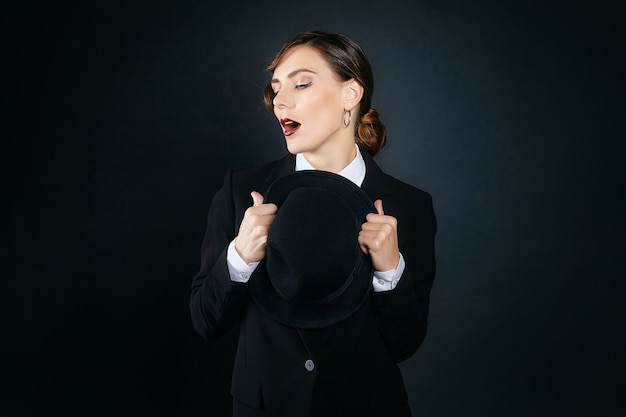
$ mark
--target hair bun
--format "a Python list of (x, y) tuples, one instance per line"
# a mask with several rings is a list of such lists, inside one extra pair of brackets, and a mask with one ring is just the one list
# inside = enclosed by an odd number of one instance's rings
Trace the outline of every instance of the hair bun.
[(360, 148), (364, 150), (372, 156), (376, 155), (386, 144), (386, 130), (384, 125), (380, 119), (378, 113), (374, 108), (370, 108), (366, 113), (362, 115), (357, 128), (357, 138), (356, 142)]

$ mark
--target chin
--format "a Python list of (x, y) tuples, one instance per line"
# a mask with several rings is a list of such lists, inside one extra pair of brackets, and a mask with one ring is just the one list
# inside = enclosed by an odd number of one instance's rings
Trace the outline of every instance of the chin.
[(289, 153), (294, 154), (306, 152), (306, 148), (305, 150), (301, 143), (296, 143), (297, 140), (287, 140), (286, 142), (286, 146)]

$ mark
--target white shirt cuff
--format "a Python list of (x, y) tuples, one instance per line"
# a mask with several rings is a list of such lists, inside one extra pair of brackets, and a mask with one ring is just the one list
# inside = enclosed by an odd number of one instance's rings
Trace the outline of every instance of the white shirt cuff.
[(373, 288), (375, 292), (380, 292), (393, 290), (397, 285), (400, 279), (405, 268), (405, 262), (403, 257), (400, 252), (400, 257), (398, 265), (395, 269), (383, 272), (379, 271), (375, 271), (373, 275)]
[(228, 247), (227, 256), (227, 263), (231, 281), (243, 283), (247, 282), (259, 263), (260, 262), (253, 262), (247, 265), (245, 262), (239, 255), (235, 247), (235, 240), (232, 240)]

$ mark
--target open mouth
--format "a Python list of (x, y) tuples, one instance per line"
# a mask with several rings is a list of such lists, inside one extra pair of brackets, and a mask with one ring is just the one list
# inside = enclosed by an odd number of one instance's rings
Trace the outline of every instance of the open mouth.
[(283, 128), (283, 131), (285, 136), (289, 136), (296, 132), (299, 128), (301, 124), (293, 120), (286, 118), (282, 119), (280, 119), (280, 123)]

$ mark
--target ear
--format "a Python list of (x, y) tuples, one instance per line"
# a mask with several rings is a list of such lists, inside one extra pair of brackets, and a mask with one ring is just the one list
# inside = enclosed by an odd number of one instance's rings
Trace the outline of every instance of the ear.
[(362, 100), (364, 90), (361, 84), (353, 79), (347, 80), (344, 85), (344, 109), (350, 111), (360, 104), (361, 98)]

